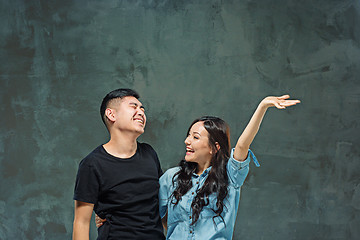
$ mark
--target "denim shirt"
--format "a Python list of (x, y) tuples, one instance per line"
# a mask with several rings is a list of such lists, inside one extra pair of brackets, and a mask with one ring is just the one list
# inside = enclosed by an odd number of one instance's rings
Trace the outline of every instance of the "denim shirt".
[(167, 221), (167, 235), (166, 239), (182, 240), (188, 239), (205, 240), (222, 239), (227, 240), (232, 238), (240, 197), (241, 187), (249, 171), (249, 163), (252, 156), (256, 166), (260, 166), (250, 148), (246, 160), (242, 162), (238, 161), (233, 158), (234, 149), (232, 149), (230, 158), (227, 164), (227, 172), (229, 180), (228, 194), (224, 201), (224, 208), (221, 215), (224, 221), (219, 217), (213, 218), (216, 215), (212, 209), (216, 209), (216, 193), (209, 195), (209, 204), (203, 207), (198, 220), (194, 225), (191, 225), (192, 221), (192, 212), (191, 205), (196, 195), (196, 191), (202, 187), (212, 167), (207, 168), (201, 175), (193, 174), (192, 179), (192, 187), (182, 198), (176, 206), (172, 202), (172, 194), (176, 187), (176, 179), (173, 185), (173, 176), (181, 169), (177, 167), (169, 169), (161, 176), (160, 180), (159, 201), (160, 215), (162, 219), (168, 212)]

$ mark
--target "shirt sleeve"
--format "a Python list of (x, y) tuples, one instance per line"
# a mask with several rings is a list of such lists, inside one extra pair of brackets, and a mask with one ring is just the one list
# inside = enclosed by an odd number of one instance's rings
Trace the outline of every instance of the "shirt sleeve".
[(100, 188), (99, 179), (93, 166), (92, 166), (87, 162), (85, 157), (81, 162), (80, 161), (79, 168), (77, 174), (74, 193), (74, 198), (72, 199), (76, 200), (89, 203), (96, 204), (97, 200), (98, 200), (99, 188)]
[(160, 217), (163, 218), (166, 214), (168, 206), (168, 202), (170, 201), (170, 197), (174, 189), (172, 182), (173, 177), (175, 173), (180, 169), (177, 168), (172, 168), (168, 170), (160, 177), (159, 182), (160, 186), (159, 193), (159, 207)]
[(248, 174), (249, 170), (249, 164), (252, 156), (254, 155), (250, 149), (248, 150), (248, 154), (246, 160), (244, 161), (239, 161), (235, 160), (233, 155), (234, 153), (234, 147), (231, 151), (231, 153), (227, 166), (227, 173), (231, 183), (236, 187), (241, 187), (243, 184)]

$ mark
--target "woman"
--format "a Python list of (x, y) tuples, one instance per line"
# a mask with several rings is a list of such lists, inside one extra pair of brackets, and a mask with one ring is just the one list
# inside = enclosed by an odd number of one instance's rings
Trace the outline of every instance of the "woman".
[(223, 120), (213, 117), (205, 117), (197, 119), (190, 126), (187, 137), (185, 140), (186, 150), (185, 160), (180, 162), (180, 166), (166, 171), (160, 179), (160, 214), (162, 218), (167, 218), (167, 239), (231, 239), (233, 232), (240, 196), (240, 189), (249, 171), (250, 155), (257, 162), (249, 147), (258, 131), (260, 124), (267, 109), (273, 106), (282, 109), (301, 102), (297, 100), (287, 100), (289, 96), (285, 95), (281, 97), (266, 97), (259, 105), (249, 123), (240, 137), (234, 149), (230, 150), (229, 128)]
[(289, 96), (285, 95), (280, 97), (267, 97), (262, 100), (244, 131), (239, 138), (235, 147), (230, 152), (229, 126), (221, 119), (214, 117), (203, 117), (195, 120), (189, 128), (187, 138), (185, 139), (186, 149), (185, 159), (180, 162), (180, 166), (167, 170), (160, 179), (159, 203), (160, 213), (167, 228), (167, 239), (231, 239), (233, 234), (234, 226), (240, 199), (240, 191), (249, 170), (249, 164), (251, 156), (257, 166), (259, 165), (249, 147), (257, 133), (264, 115), (269, 107), (275, 106), (279, 109), (284, 109), (289, 106), (296, 105), (300, 100), (287, 100)]

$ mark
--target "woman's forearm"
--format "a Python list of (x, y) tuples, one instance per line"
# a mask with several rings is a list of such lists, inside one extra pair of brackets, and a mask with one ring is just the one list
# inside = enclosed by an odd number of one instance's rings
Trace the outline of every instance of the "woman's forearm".
[(264, 116), (268, 108), (262, 101), (258, 106), (246, 127), (243, 132), (239, 138), (235, 147), (234, 153), (234, 157), (236, 160), (243, 161), (246, 159), (248, 151), (249, 148), (259, 129)]

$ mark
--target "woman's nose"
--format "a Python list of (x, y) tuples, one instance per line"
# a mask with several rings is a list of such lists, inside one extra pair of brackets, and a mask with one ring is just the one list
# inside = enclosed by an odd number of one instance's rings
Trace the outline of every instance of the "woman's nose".
[(186, 137), (184, 141), (185, 144), (188, 145), (190, 144), (189, 139), (189, 137)]

